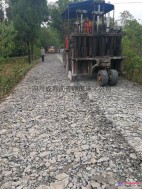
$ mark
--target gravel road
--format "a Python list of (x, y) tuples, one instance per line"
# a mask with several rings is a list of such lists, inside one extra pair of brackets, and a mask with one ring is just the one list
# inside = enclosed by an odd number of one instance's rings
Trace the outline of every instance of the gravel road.
[(30, 71), (24, 79), (15, 89), (0, 105), (0, 188), (3, 189), (105, 189), (142, 188), (142, 86), (120, 78), (117, 86), (100, 88), (94, 79), (80, 79), (75, 82), (70, 82), (67, 78), (63, 65), (60, 53), (53, 55), (47, 55), (45, 59), (45, 63), (40, 63)]

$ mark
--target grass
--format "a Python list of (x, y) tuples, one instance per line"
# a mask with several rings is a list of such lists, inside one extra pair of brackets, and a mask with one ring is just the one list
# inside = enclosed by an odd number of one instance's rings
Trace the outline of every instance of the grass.
[(142, 66), (140, 63), (138, 67), (135, 63), (132, 62), (134, 61), (131, 61), (127, 62), (129, 61), (124, 61), (124, 70), (126, 74), (127, 75), (125, 75), (128, 80), (133, 81), (137, 83), (142, 84)]
[(33, 63), (29, 64), (27, 62), (27, 58), (25, 57), (21, 57), (19, 58), (11, 58), (5, 63), (0, 64), (0, 101), (4, 98), (6, 94), (8, 94), (21, 79), (23, 79), (27, 72), (36, 65), (38, 61), (34, 61)]

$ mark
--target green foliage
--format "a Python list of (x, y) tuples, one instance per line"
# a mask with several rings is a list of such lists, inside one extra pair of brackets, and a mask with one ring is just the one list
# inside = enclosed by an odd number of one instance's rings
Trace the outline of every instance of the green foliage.
[(2, 1), (0, 1), (0, 21), (3, 21), (4, 19), (4, 14), (2, 5)]
[(127, 20), (126, 24), (124, 28), (125, 33), (126, 31), (126, 36), (124, 36), (123, 41), (123, 55), (127, 57), (127, 59), (124, 63), (124, 67), (127, 77), (132, 80), (139, 82), (142, 82), (142, 25), (135, 20), (136, 19), (130, 20), (131, 19)]
[(27, 44), (22, 41), (24, 40), (22, 40), (18, 37), (16, 36), (14, 41), (15, 45), (14, 51), (13, 49), (11, 56), (13, 57), (18, 56), (23, 56), (28, 54), (27, 51)]
[(13, 26), (13, 22), (11, 22), (7, 24), (7, 23), (3, 21), (4, 22), (0, 22), (0, 61), (4, 60), (4, 58), (8, 57), (12, 52), (12, 51), (14, 48), (14, 40), (16, 33)]
[(48, 48), (46, 47), (53, 46), (59, 47), (61, 44), (61, 38), (59, 32), (54, 28), (50, 28), (52, 27), (48, 28), (44, 27), (41, 29), (41, 37), (40, 35), (41, 42), (41, 46), (42, 46), (46, 49)]
[(59, 33), (59, 34), (63, 40), (64, 32), (64, 28), (63, 26), (64, 24), (61, 18), (61, 15), (64, 10), (67, 6), (69, 2), (69, 0), (59, 0), (57, 1), (53, 4), (49, 4), (49, 13), (51, 21), (49, 25), (53, 28), (55, 28)]
[(0, 21), (3, 21), (4, 19), (4, 14), (2, 10), (0, 8)]
[(133, 15), (128, 11), (126, 10), (120, 13), (120, 20), (119, 20), (122, 26), (125, 27), (129, 22), (130, 21), (134, 19)]
[(35, 63), (30, 65), (25, 62), (27, 62), (27, 58), (22, 57), (20, 58), (12, 58), (8, 60), (5, 64), (0, 64), (0, 101), (4, 96), (4, 95), (8, 93), (26, 74), (35, 64), (36, 62)]
[(38, 36), (40, 28), (40, 25), (43, 19), (43, 17), (42, 10), (44, 13), (44, 8), (45, 4), (43, 4), (47, 1), (31, 0), (14, 0), (13, 3), (13, 10), (12, 8), (13, 14), (15, 27), (17, 30), (19, 35), (23, 40), (28, 41), (29, 41), (36, 39), (34, 38)]
[(46, 0), (11, 0), (11, 7), (14, 23), (15, 27), (18, 32), (17, 39), (22, 40), (23, 45), (26, 46), (27, 44), (27, 50), (29, 57), (29, 64), (31, 61), (31, 56), (33, 56), (33, 54), (34, 44), (39, 36), (41, 24), (44, 20), (48, 13), (47, 4)]

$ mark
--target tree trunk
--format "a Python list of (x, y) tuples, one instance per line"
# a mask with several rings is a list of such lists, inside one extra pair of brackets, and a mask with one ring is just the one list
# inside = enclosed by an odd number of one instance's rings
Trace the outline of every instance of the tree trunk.
[(31, 61), (31, 53), (30, 46), (30, 42), (28, 40), (27, 44), (28, 52), (28, 62), (30, 65)]
[(32, 62), (34, 58), (33, 55), (33, 42), (31, 42), (31, 56)]

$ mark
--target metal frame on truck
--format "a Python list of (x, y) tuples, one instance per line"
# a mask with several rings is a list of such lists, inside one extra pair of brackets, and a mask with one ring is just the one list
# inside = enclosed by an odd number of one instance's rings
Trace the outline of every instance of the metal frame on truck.
[[(124, 34), (121, 27), (115, 26), (114, 21), (114, 5), (107, 3), (102, 0), (90, 0), (88, 1), (78, 2), (74, 3), (70, 3), (62, 14), (62, 19), (67, 20), (66, 24), (68, 28), (65, 38), (65, 49), (63, 58), (66, 70), (70, 79), (70, 80), (74, 80), (80, 76), (92, 76), (97, 74), (97, 79), (101, 87), (110, 84), (112, 86), (117, 84), (118, 80), (118, 74), (122, 72), (122, 60), (123, 60), (121, 47), (122, 41), (122, 37)], [(113, 18), (110, 18), (110, 12), (113, 11)]]

